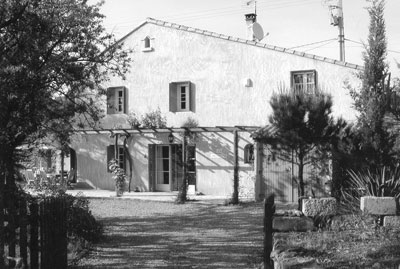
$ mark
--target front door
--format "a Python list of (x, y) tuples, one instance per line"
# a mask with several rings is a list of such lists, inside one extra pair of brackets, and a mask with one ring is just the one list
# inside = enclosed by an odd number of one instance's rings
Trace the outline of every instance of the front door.
[[(183, 181), (183, 173), (182, 144), (176, 144), (162, 145), (156, 144), (149, 144), (149, 189), (157, 191), (177, 191), (182, 183)], [(189, 152), (188, 165), (188, 171), (187, 169), (189, 185), (194, 190), (196, 182), (195, 171), (195, 148), (190, 145), (188, 152)]]

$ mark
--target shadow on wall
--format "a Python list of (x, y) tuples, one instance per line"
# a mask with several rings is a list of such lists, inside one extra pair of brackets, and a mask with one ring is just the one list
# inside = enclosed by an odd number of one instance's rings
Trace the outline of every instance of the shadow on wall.
[(77, 170), (79, 177), (83, 180), (89, 180), (97, 188), (110, 190), (114, 190), (114, 183), (111, 177), (111, 174), (107, 172), (107, 146), (113, 143), (108, 136), (88, 136), (80, 135), (71, 141), (74, 141), (73, 146), (76, 152), (77, 162)]
[(212, 154), (214, 154), (220, 158), (224, 159), (228, 163), (233, 165), (234, 161), (233, 150), (233, 141), (230, 141), (225, 137), (218, 134), (212, 133), (209, 136), (199, 135), (197, 144), (198, 144), (200, 149), (205, 155), (203, 157), (207, 159), (211, 162), (216, 164), (218, 166), (211, 158), (206, 156), (206, 155), (210, 156)]

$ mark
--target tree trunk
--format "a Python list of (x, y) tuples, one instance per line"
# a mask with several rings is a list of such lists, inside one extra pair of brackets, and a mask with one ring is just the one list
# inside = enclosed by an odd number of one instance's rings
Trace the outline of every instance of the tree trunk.
[(185, 203), (187, 199), (187, 165), (188, 161), (187, 142), (187, 138), (186, 134), (184, 134), (182, 142), (182, 151), (183, 157), (182, 155), (183, 165), (183, 176), (181, 184), (179, 186), (177, 201), (179, 203)]
[[(132, 177), (133, 163), (132, 158), (128, 149), (127, 145), (127, 141), (129, 137), (130, 136), (126, 136), (123, 143), (125, 155), (126, 155), (129, 165), (129, 177), (128, 188), (128, 192), (131, 192), (131, 183)], [(125, 173), (126, 175), (126, 170)]]
[[(17, 199), (16, 196), (16, 188), (14, 178), (14, 167), (13, 158), (11, 157), (7, 160), (6, 167), (6, 183), (5, 187), (6, 195), (5, 195), (7, 203), (8, 215), (8, 229), (9, 234), (8, 239), (8, 256), (16, 258), (16, 223), (15, 218), (17, 217), (15, 203)], [(14, 265), (15, 267), (15, 262), (11, 259), (8, 266), (12, 269)]]
[(304, 156), (301, 154), (299, 154), (299, 163), (298, 168), (299, 166), (298, 175), (299, 188), (298, 191), (298, 209), (301, 210), (302, 210), (302, 200), (304, 197), (305, 192), (304, 189), (304, 181), (303, 177), (304, 163)]
[(5, 169), (4, 160), (0, 159), (0, 268), (5, 268), (4, 261), (3, 256), (4, 258), (4, 248), (5, 244), (4, 229), (4, 197), (5, 191), (4, 193), (5, 183), (5, 176), (6, 178)]

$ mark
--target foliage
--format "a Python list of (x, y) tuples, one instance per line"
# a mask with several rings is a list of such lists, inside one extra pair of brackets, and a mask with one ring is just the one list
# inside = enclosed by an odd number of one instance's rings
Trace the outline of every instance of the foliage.
[(126, 175), (124, 169), (120, 168), (117, 160), (116, 159), (112, 159), (109, 163), (109, 167), (110, 171), (114, 174), (113, 177), (113, 178), (115, 182), (116, 190), (121, 193), (123, 193), (125, 189), (126, 179), (127, 176)]
[[(182, 123), (181, 127), (184, 128), (194, 128), (199, 126), (198, 120), (190, 116)], [(197, 133), (191, 132), (190, 130), (186, 129), (183, 134), (188, 140), (189, 143), (191, 143), (195, 142), (198, 136)]]
[(148, 112), (143, 115), (139, 116), (136, 112), (130, 112), (130, 113), (127, 120), (131, 127), (134, 128), (163, 128), (167, 127), (167, 122), (166, 117), (161, 114), (161, 112), (160, 108), (157, 108), (156, 110)]
[(347, 187), (342, 189), (341, 193), (342, 197), (342, 203), (349, 207), (358, 208), (360, 203), (360, 199), (362, 196), (366, 196), (387, 197), (385, 196), (400, 198), (400, 167), (393, 168), (387, 167), (382, 168), (372, 172), (368, 169), (363, 172), (357, 172), (350, 170), (348, 172), (350, 177), (348, 181)]
[[(101, 86), (111, 75), (123, 76), (129, 66), (128, 51), (121, 50), (122, 43), (116, 44), (113, 35), (107, 34), (102, 24), (104, 16), (100, 12), (101, 3), (92, 5), (86, 0), (53, 0), (49, 1), (31, 0), (9, 0), (0, 2), (0, 170), (0, 177), (6, 179), (5, 187), (0, 180), (0, 223), (3, 223), (3, 205), (4, 189), (11, 193), (15, 186), (14, 180), (15, 166), (20, 160), (17, 147), (36, 142), (41, 138), (51, 134), (65, 146), (75, 126), (81, 127), (86, 124), (94, 126), (102, 114), (102, 109), (96, 106), (100, 97), (106, 93)], [(3, 241), (1, 225), (0, 230), (0, 256), (2, 256)], [(0, 259), (0, 267), (2, 267), (2, 259)]]
[(66, 199), (68, 208), (67, 219), (68, 219), (67, 228), (69, 237), (75, 237), (83, 239), (89, 242), (95, 242), (99, 240), (102, 235), (103, 231), (103, 227), (94, 217), (91, 212), (89, 208), (89, 201), (86, 197), (82, 196), (78, 196), (64, 195)]
[(340, 121), (340, 125), (334, 122), (331, 116), (331, 111), (332, 101), (330, 96), (317, 89), (314, 93), (310, 94), (302, 90), (290, 89), (285, 89), (273, 95), (270, 102), (273, 112), (269, 119), (271, 124), (277, 129), (277, 133), (272, 135), (267, 133), (255, 138), (259, 141), (270, 144), (286, 154), (281, 154), (291, 160), (293, 151), (298, 170), (299, 196), (304, 196), (304, 189), (303, 170), (305, 165), (311, 161), (312, 152), (322, 151), (326, 150), (333, 137), (337, 135), (338, 129), (344, 121)]
[(390, 91), (388, 77), (388, 65), (386, 61), (387, 51), (387, 44), (384, 15), (384, 0), (372, 0), (371, 5), (368, 9), (370, 20), (368, 42), (363, 53), (364, 65), (364, 69), (359, 74), (362, 84), (360, 90), (351, 89), (351, 93), (354, 100), (355, 108), (359, 111), (358, 124), (358, 128), (362, 138), (360, 145), (364, 156), (364, 160), (373, 170), (383, 166), (392, 165), (394, 160), (395, 154), (392, 150), (395, 142), (395, 136), (390, 134), (385, 126), (385, 117), (389, 111), (388, 99)]

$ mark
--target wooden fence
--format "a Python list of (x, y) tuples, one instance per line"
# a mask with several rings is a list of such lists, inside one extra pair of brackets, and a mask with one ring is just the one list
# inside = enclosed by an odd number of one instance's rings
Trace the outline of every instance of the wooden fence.
[(15, 242), (19, 251), (19, 255), (17, 254), (13, 257), (8, 257), (10, 269), (18, 263), (25, 265), (25, 268), (67, 268), (67, 209), (65, 199), (56, 197), (42, 199), (39, 203), (36, 198), (28, 201), (24, 199), (19, 200), (16, 212), (18, 222), (17, 223), (16, 235), (15, 239), (9, 238), (6, 242), (5, 249), (10, 245), (10, 241)]

